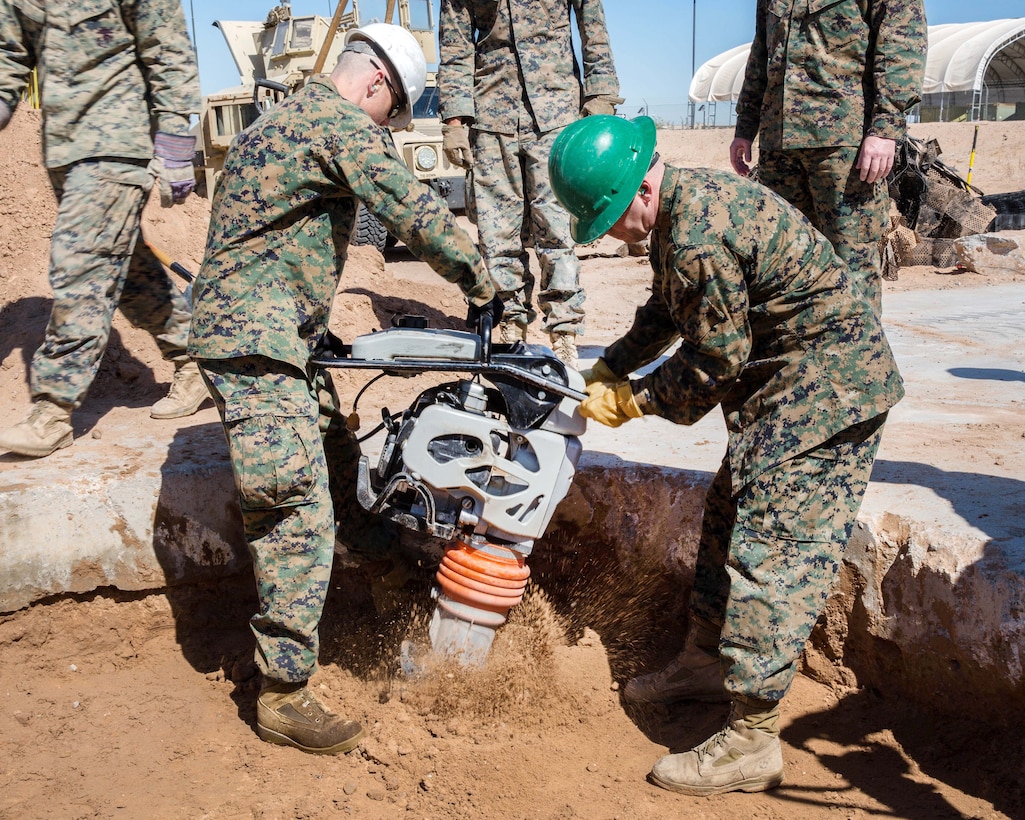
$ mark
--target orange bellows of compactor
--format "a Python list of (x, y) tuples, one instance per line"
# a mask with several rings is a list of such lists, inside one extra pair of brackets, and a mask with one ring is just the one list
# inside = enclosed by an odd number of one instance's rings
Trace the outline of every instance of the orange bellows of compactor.
[[(450, 628), (442, 635), (440, 629), (432, 629), (432, 643), (435, 650), (448, 655), (471, 652), (483, 642), (489, 646), (494, 630), (506, 622), (509, 610), (522, 600), (530, 573), (523, 555), (501, 545), (489, 543), (477, 548), (459, 541), (446, 549), (436, 576), (439, 589), (435, 621), (451, 620), (456, 628)], [(474, 661), (473, 656), (464, 660)]]

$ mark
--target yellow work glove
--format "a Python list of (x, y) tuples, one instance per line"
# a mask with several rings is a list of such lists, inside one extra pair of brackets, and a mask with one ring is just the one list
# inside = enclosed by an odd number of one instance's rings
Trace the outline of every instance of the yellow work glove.
[(604, 359), (599, 357), (592, 367), (579, 371), (587, 386), (597, 382), (609, 384), (615, 384), (620, 381), (619, 377), (614, 374), (608, 367)]
[(468, 170), (473, 168), (473, 159), (469, 141), (469, 128), (465, 125), (452, 125), (442, 124), (443, 151), (451, 164)]
[(588, 398), (580, 404), (580, 414), (585, 417), (614, 428), (633, 418), (640, 418), (643, 414), (636, 400), (630, 382), (625, 380), (615, 384), (596, 382), (587, 387)]
[(623, 104), (624, 99), (613, 95), (606, 94), (590, 96), (585, 99), (580, 113), (582, 117), (600, 114), (609, 115), (615, 115), (616, 111), (616, 106)]

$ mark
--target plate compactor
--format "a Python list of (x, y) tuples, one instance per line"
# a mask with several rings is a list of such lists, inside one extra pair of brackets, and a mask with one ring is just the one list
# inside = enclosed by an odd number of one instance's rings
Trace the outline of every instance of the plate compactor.
[(433, 593), (436, 604), (428, 631), (433, 651), (468, 665), (483, 665), (498, 627), (506, 622), (509, 610), (522, 599), (530, 572), (526, 560), (570, 486), (582, 448), (579, 439), (587, 424), (577, 408), (586, 395), (582, 376), (558, 360), (547, 347), (524, 344), (491, 345), (491, 316), (483, 315), (477, 332), (431, 329), (422, 317), (403, 316), (392, 328), (357, 337), (351, 345), (337, 344), (314, 360), (320, 366), (381, 371), (382, 375), (406, 377), (429, 372), (457, 373), (459, 379), (426, 389), (398, 417), (382, 410), (383, 424), (361, 441), (384, 429), (386, 436), (375, 470), (366, 454), (359, 459), (358, 494), (361, 506), (419, 533), (439, 538), (444, 547)]

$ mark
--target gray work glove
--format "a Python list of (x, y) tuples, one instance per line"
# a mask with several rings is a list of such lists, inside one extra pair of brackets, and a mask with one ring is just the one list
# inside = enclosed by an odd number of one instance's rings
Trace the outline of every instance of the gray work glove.
[(586, 97), (580, 113), (582, 117), (601, 114), (608, 115), (615, 115), (617, 105), (621, 105), (625, 99), (613, 95), (603, 94)]
[(158, 177), (161, 206), (167, 208), (184, 201), (195, 188), (195, 170), (193, 166), (193, 157), (195, 153), (196, 137), (185, 135), (173, 135), (158, 131), (154, 143), (155, 158), (152, 165)]
[(10, 121), (12, 114), (11, 108), (4, 102), (0, 99), (0, 130), (4, 129)]
[(443, 151), (451, 164), (468, 170), (473, 167), (473, 159), (469, 141), (469, 128), (466, 124), (454, 125), (442, 124), (443, 142)]

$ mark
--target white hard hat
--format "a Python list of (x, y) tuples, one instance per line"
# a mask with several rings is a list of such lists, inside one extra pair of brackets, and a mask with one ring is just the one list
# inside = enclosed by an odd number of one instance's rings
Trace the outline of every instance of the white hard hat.
[(346, 45), (354, 41), (365, 41), (387, 63), (386, 67), (393, 79), (401, 84), (404, 97), (400, 102), (399, 111), (389, 124), (397, 128), (404, 128), (411, 121), (413, 104), (420, 98), (426, 86), (426, 62), (422, 48), (411, 32), (401, 26), (387, 23), (371, 23), (362, 27), (348, 31), (345, 37)]

